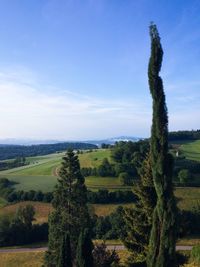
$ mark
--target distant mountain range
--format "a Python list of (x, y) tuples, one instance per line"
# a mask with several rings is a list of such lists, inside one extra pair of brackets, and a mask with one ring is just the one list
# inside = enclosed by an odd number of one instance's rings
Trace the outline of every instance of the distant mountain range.
[(101, 144), (115, 144), (115, 142), (123, 141), (127, 142), (129, 141), (136, 142), (144, 138), (136, 137), (125, 136), (121, 136), (119, 137), (115, 137), (106, 139), (98, 140), (88, 140), (85, 142), (92, 144), (94, 144), (98, 146), (101, 146)]
[(71, 141), (67, 140), (43, 140), (25, 139), (16, 139), (12, 138), (6, 139), (0, 139), (0, 145), (24, 145), (28, 146), (29, 145), (48, 144), (54, 144), (68, 142), (77, 142), (88, 143), (100, 146), (104, 143), (105, 144), (114, 144), (115, 142), (122, 141), (131, 141), (135, 142), (144, 138), (125, 136), (119, 136), (121, 137), (116, 137), (99, 140), (98, 139), (94, 140), (79, 141), (75, 140)]

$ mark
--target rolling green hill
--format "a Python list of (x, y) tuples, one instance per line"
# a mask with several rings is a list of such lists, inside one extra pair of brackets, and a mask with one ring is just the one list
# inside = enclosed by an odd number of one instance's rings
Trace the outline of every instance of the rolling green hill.
[[(56, 183), (59, 169), (64, 153), (54, 153), (56, 154), (43, 155), (45, 156), (31, 157), (27, 158), (27, 160), (30, 164), (26, 166), (16, 168), (0, 172), (0, 177), (6, 177), (10, 180), (16, 182), (15, 187), (18, 190), (23, 190), (27, 191), (32, 189), (35, 190), (41, 190), (45, 192), (52, 191)], [(81, 167), (89, 167), (93, 168), (97, 167), (101, 164), (103, 159), (107, 157), (111, 162), (111, 151), (108, 149), (98, 149), (91, 152), (85, 150), (83, 154), (79, 154), (79, 158)], [(97, 190), (101, 188), (106, 188), (110, 190), (116, 190), (120, 189), (124, 190), (131, 187), (125, 187), (120, 185), (119, 179), (115, 177), (101, 177), (91, 176), (86, 178), (86, 184), (88, 188), (93, 190)], [(180, 142), (177, 146), (182, 155), (189, 159), (200, 161), (200, 140), (192, 141)], [(199, 181), (199, 177), (197, 177), (197, 181)]]
[[(33, 157), (27, 158), (27, 161), (31, 163), (29, 165), (16, 168), (0, 172), (0, 177), (6, 177), (10, 180), (16, 183), (14, 187), (18, 190), (23, 190), (27, 191), (31, 190), (41, 190), (45, 192), (52, 191), (57, 181), (57, 176), (59, 168), (61, 164), (64, 153), (57, 153), (43, 156)], [(81, 167), (98, 167), (106, 156), (110, 161), (110, 150), (103, 149), (99, 149), (91, 152), (89, 151), (79, 154), (79, 158)], [(121, 186), (119, 182), (118, 178), (110, 177), (92, 177), (86, 177), (86, 183), (88, 187), (94, 190), (105, 187), (109, 189), (121, 189)]]
[(181, 148), (179, 148), (182, 154), (188, 159), (199, 161), (200, 161), (200, 140), (195, 140), (197, 141), (187, 142), (183, 143), (180, 147)]

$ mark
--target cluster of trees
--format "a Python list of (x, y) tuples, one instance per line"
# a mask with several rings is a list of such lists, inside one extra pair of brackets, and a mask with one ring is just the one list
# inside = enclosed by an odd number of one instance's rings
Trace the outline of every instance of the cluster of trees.
[(101, 164), (97, 168), (85, 167), (81, 168), (81, 172), (84, 177), (91, 176), (96, 176), (105, 177), (109, 176), (112, 177), (116, 176), (115, 166), (109, 162), (107, 158), (104, 158)]
[(111, 240), (115, 239), (119, 239), (124, 240), (124, 239), (126, 235), (126, 227), (123, 216), (124, 214), (124, 210), (122, 206), (119, 206), (116, 210), (109, 215), (107, 216), (93, 216), (93, 227), (92, 231), (93, 235), (92, 235), (94, 239)]
[[(6, 178), (1, 178), (0, 181), (0, 196), (5, 198), (8, 202), (32, 201), (38, 201), (42, 202), (51, 203), (53, 198), (53, 192), (47, 192), (45, 193), (39, 190), (39, 191), (32, 190), (28, 191), (25, 191), (21, 190), (17, 191), (13, 189), (13, 183), (9, 180)], [(106, 189), (99, 189), (99, 190), (94, 192), (94, 191), (87, 190), (87, 199), (88, 203), (96, 204), (121, 203), (131, 203), (135, 201), (136, 200), (136, 196), (134, 195), (132, 191), (128, 190), (124, 191), (119, 190), (115, 191), (110, 191)]]
[(1, 178), (0, 181), (0, 196), (6, 199), (7, 199), (8, 195), (12, 193), (13, 191), (13, 187), (12, 187), (14, 183), (12, 182), (6, 178)]
[(64, 143), (50, 144), (32, 145), (28, 146), (16, 145), (1, 145), (0, 148), (0, 160), (11, 159), (19, 157), (28, 157), (42, 155), (65, 151), (70, 148), (71, 149), (78, 150), (95, 149), (99, 148), (95, 145), (86, 143), (80, 143), (74, 142), (76, 143), (62, 142)]
[(179, 223), (178, 221), (179, 228), (178, 226), (179, 232), (179, 237), (192, 236), (199, 236), (200, 230), (200, 223), (199, 225), (200, 219), (200, 204), (198, 203), (192, 207), (190, 211), (180, 210), (179, 209), (178, 213)]
[[(128, 249), (132, 250), (132, 257), (134, 254), (134, 259), (145, 259), (148, 247), (148, 238), (150, 233), (151, 227), (152, 216), (151, 212), (155, 204), (155, 191), (154, 193), (154, 199), (152, 194), (152, 200), (151, 205), (148, 206), (143, 204), (143, 208), (147, 211), (141, 210), (141, 201), (138, 201), (135, 206), (135, 208), (124, 208), (120, 206), (113, 212), (109, 215), (105, 216), (92, 216), (92, 237), (95, 239), (111, 240), (116, 239), (121, 239), (124, 243)], [(194, 205), (190, 211), (178, 210), (177, 219), (178, 217), (177, 226), (178, 231), (176, 236), (179, 238), (183, 238), (187, 236), (194, 236), (199, 235), (200, 229), (200, 205), (196, 204), (198, 205)], [(145, 198), (144, 196), (142, 200), (144, 204)], [(146, 186), (146, 195), (148, 191)], [(148, 214), (148, 217), (145, 216)]]
[(200, 129), (196, 130), (188, 131), (179, 131), (169, 132), (169, 141), (173, 141), (190, 140), (199, 140), (200, 138)]
[(133, 192), (129, 190), (125, 191), (118, 190), (116, 191), (109, 191), (106, 189), (101, 189), (97, 191), (96, 192), (90, 191), (87, 192), (87, 197), (88, 203), (99, 204), (119, 203), (131, 203), (135, 202), (136, 198), (136, 197)]
[(6, 178), (0, 178), (0, 196), (4, 198), (9, 202), (28, 201), (36, 201), (51, 202), (53, 198), (53, 193), (51, 192), (43, 193), (42, 191), (38, 191), (32, 190), (25, 192), (27, 191), (20, 190), (18, 191), (14, 190), (13, 186), (15, 183)]
[(186, 157), (179, 156), (174, 159), (174, 170), (173, 175), (175, 184), (178, 185), (197, 186), (199, 186), (200, 184), (195, 178), (196, 178), (196, 176), (200, 174), (200, 163), (196, 161), (187, 159), (184, 158)]
[[(121, 141), (112, 146), (111, 151), (112, 163), (110, 163), (106, 157), (98, 168), (82, 168), (81, 171), (82, 175), (86, 177), (89, 176), (97, 176), (104, 177), (108, 176), (119, 177), (120, 181), (122, 185), (133, 185), (134, 181), (138, 180), (139, 176), (139, 171), (138, 171), (141, 166), (146, 154), (149, 153), (150, 146), (149, 144), (149, 140), (143, 140), (145, 141), (131, 142), (125, 142)], [(200, 163), (196, 161), (187, 159), (180, 155), (174, 158), (173, 180), (177, 186), (182, 186), (187, 184), (189, 186), (199, 185), (199, 181), (195, 181), (196, 174), (200, 174)]]
[(26, 158), (24, 157), (17, 157), (16, 159), (7, 161), (1, 161), (0, 164), (0, 171), (14, 168), (27, 165), (30, 163), (26, 162)]
[(35, 211), (33, 207), (34, 206), (28, 205), (24, 207), (19, 207), (19, 208), (16, 213), (13, 217), (8, 216), (4, 216), (6, 215), (0, 217), (0, 246), (23, 245), (33, 243), (31, 242), (47, 241), (48, 233), (48, 224), (46, 223), (39, 225), (37, 224), (33, 224), (35, 212)]
[(52, 201), (53, 197), (53, 193), (51, 192), (47, 192), (45, 193), (39, 190), (40, 191), (31, 190), (26, 192), (26, 191), (21, 190), (17, 191), (14, 190), (8, 194), (5, 196), (4, 196), (7, 201), (10, 202), (28, 201), (37, 201), (49, 203)]
[(149, 140), (144, 141), (132, 142), (131, 141), (127, 142), (122, 141), (114, 143), (116, 144), (111, 147), (111, 152), (112, 164), (106, 157), (102, 162), (98, 168), (82, 168), (81, 171), (82, 175), (86, 177), (89, 176), (93, 176), (108, 177), (106, 176), (115, 177), (119, 177), (121, 184), (126, 185), (132, 185), (134, 181), (138, 179), (138, 172), (137, 170), (149, 149)]

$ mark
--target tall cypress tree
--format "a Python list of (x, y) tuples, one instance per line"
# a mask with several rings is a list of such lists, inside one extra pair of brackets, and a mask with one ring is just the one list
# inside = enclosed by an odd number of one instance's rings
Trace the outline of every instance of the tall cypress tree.
[(76, 266), (79, 267), (93, 267), (93, 255), (92, 257), (93, 244), (90, 236), (90, 232), (88, 229), (84, 229), (86, 230), (81, 231), (79, 238), (76, 255)]
[(53, 204), (54, 210), (49, 217), (49, 234), (48, 251), (46, 255), (46, 260), (47, 266), (58, 266), (58, 262), (60, 261), (59, 255), (61, 255), (63, 240), (63, 236), (69, 235), (70, 239), (70, 243), (72, 262), (75, 262), (76, 251), (79, 235), (82, 229), (88, 227), (90, 221), (89, 218), (89, 214), (87, 204), (87, 191), (84, 178), (81, 174), (80, 170), (80, 166), (78, 158), (72, 150), (68, 150), (65, 157), (64, 156), (58, 179), (58, 184), (55, 189), (54, 194)]
[(151, 134), (151, 138), (150, 153), (152, 170), (153, 180), (157, 197), (157, 202), (154, 210), (150, 241), (149, 244), (149, 250), (147, 260), (147, 267), (171, 267), (175, 266), (175, 250), (176, 232), (175, 225), (176, 207), (173, 193), (172, 178), (173, 161), (171, 156), (168, 152), (168, 117), (162, 80), (159, 74), (162, 62), (163, 52), (158, 31), (156, 25), (152, 24), (150, 26), (151, 48), (151, 53), (148, 70), (149, 86), (153, 101), (153, 116)]
[(60, 254), (58, 260), (58, 267), (72, 267), (72, 263), (71, 250), (70, 239), (69, 234), (65, 234), (62, 239), (61, 249), (60, 250)]

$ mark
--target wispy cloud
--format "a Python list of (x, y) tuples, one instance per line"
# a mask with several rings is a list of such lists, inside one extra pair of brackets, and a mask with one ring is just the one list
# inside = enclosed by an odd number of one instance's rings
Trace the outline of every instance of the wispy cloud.
[(19, 69), (14, 71), (0, 72), (0, 111), (1, 133), (0, 137), (19, 137), (42, 138), (82, 139), (111, 136), (121, 134), (130, 134), (141, 135), (144, 129), (148, 130), (150, 124), (150, 120), (149, 104), (138, 99), (130, 100), (125, 97), (120, 99), (108, 99), (92, 98), (88, 96), (77, 94), (69, 90), (54, 88), (39, 84), (35, 75), (31, 72)]
[[(149, 95), (142, 98), (136, 97), (128, 97), (122, 94), (120, 99), (114, 98), (96, 98), (74, 92), (65, 88), (59, 88), (44, 84), (39, 81), (37, 74), (25, 68), (8, 69), (0, 70), (0, 117), (1, 129), (0, 138), (18, 138), (67, 139), (76, 140), (80, 139), (101, 138), (112, 136), (122, 135), (149, 136), (151, 124), (151, 100)], [(197, 89), (200, 84), (197, 80), (192, 82), (168, 84), (166, 85), (167, 101), (169, 112), (169, 122), (170, 130), (187, 129), (196, 128), (199, 123), (200, 113), (198, 107), (200, 99)], [(182, 92), (192, 92), (190, 88), (194, 88), (195, 94), (182, 94)]]

